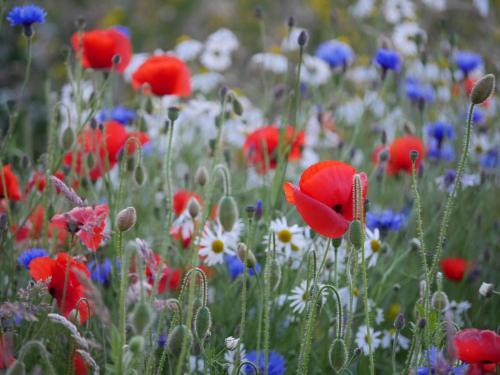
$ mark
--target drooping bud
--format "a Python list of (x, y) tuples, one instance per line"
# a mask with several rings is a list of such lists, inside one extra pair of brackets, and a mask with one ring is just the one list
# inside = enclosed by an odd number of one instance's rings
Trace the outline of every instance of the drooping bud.
[(135, 355), (137, 355), (142, 352), (143, 352), (145, 345), (145, 341), (144, 337), (140, 336), (135, 336), (130, 339), (129, 344), (130, 351)]
[(219, 220), (224, 230), (228, 232), (232, 230), (234, 225), (238, 219), (238, 210), (236, 202), (232, 196), (225, 195), (220, 199), (218, 207), (218, 212)]
[(167, 349), (171, 355), (177, 356), (180, 355), (182, 348), (182, 344), (185, 336), (188, 335), (188, 343), (187, 347), (189, 352), (190, 346), (191, 348), (193, 338), (191, 333), (185, 325), (179, 325), (174, 327), (168, 336), (167, 345)]
[(271, 260), (270, 271), (270, 284), (273, 291), (277, 290), (280, 284), (282, 275), (281, 267), (277, 259), (275, 258)]
[(340, 338), (336, 338), (332, 343), (329, 350), (329, 358), (330, 366), (337, 372), (344, 368), (345, 364), (346, 366), (348, 356), (344, 340)]
[(200, 205), (196, 199), (192, 198), (191, 198), (188, 204), (188, 211), (191, 217), (191, 218), (195, 219), (199, 214), (201, 209)]
[(134, 179), (138, 186), (142, 186), (144, 183), (146, 178), (145, 171), (144, 167), (140, 164), (136, 167), (134, 174)]
[(439, 311), (441, 311), (447, 308), (449, 304), (449, 301), (447, 295), (442, 291), (437, 290), (432, 296), (431, 303), (434, 308)]
[(125, 232), (129, 230), (135, 225), (137, 217), (136, 215), (136, 211), (134, 207), (127, 207), (118, 213), (116, 217), (116, 223), (117, 229), (121, 232)]
[(205, 186), (208, 181), (208, 173), (207, 169), (203, 166), (200, 166), (197, 170), (194, 177), (195, 182), (202, 187)]
[(400, 330), (404, 328), (405, 326), (405, 318), (403, 314), (399, 312), (395, 319), (394, 323), (394, 327), (396, 330)]
[(482, 103), (488, 99), (493, 93), (495, 88), (495, 76), (492, 74), (487, 74), (477, 81), (474, 85), (472, 89), (470, 98), (472, 103), (476, 105)]
[(360, 249), (362, 247), (363, 243), (362, 239), (363, 235), (362, 230), (363, 232), (362, 224), (360, 220), (355, 220), (350, 223), (349, 230), (349, 239), (351, 243), (356, 249)]
[(196, 337), (200, 340), (204, 340), (206, 338), (210, 335), (210, 331), (212, 324), (212, 320), (210, 311), (207, 306), (202, 306), (197, 309), (195, 316), (193, 324)]
[(132, 318), (132, 322), (136, 333), (142, 334), (152, 321), (152, 317), (153, 313), (151, 308), (149, 304), (144, 301), (140, 301), (135, 307), (133, 311)]
[(493, 294), (494, 288), (494, 284), (482, 282), (482, 283), (479, 289), (479, 293), (482, 297), (489, 298)]

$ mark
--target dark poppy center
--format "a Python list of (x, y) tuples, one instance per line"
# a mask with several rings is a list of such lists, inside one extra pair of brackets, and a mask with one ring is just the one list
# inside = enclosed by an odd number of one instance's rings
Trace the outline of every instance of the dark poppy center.
[(55, 289), (54, 287), (50, 287), (49, 290), (48, 289), (50, 295), (54, 298), (55, 298)]
[(335, 212), (340, 213), (341, 213), (342, 207), (342, 205), (341, 204), (337, 204), (333, 206), (332, 207), (332, 208)]

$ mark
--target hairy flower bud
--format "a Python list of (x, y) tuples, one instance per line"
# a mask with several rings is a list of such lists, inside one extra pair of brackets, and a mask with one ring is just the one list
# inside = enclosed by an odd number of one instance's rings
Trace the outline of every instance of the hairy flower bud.
[(193, 328), (196, 336), (199, 340), (203, 340), (210, 335), (210, 331), (212, 324), (212, 320), (210, 311), (207, 306), (202, 306), (197, 309), (194, 319)]
[(145, 345), (145, 341), (143, 337), (141, 336), (135, 336), (130, 339), (129, 344), (130, 351), (135, 355), (137, 355), (142, 352), (143, 352)]
[(329, 362), (331, 367), (336, 371), (340, 371), (346, 365), (348, 356), (344, 340), (340, 338), (336, 338), (332, 343), (329, 350)]
[(400, 330), (404, 328), (405, 326), (405, 318), (403, 314), (399, 312), (395, 319), (394, 324), (394, 328), (398, 330)]
[(196, 199), (192, 198), (191, 198), (188, 204), (188, 211), (191, 217), (191, 218), (195, 219), (199, 214), (201, 209), (200, 205)]
[(142, 186), (144, 183), (146, 178), (145, 171), (144, 167), (140, 164), (136, 167), (134, 174), (134, 179), (138, 186)]
[(187, 347), (189, 352), (190, 346), (191, 348), (193, 338), (191, 333), (185, 325), (179, 325), (174, 327), (168, 336), (167, 345), (167, 349), (170, 354), (175, 356), (179, 356), (181, 352), (182, 348), (182, 344), (185, 336), (188, 335), (188, 343)]
[(447, 295), (442, 291), (436, 291), (432, 296), (431, 303), (433, 307), (434, 308), (439, 311), (441, 311), (447, 308), (449, 304), (449, 301)]
[(234, 225), (238, 219), (239, 213), (238, 215), (238, 210), (236, 202), (232, 196), (224, 195), (219, 202), (218, 212), (219, 220), (224, 230), (228, 232), (232, 230)]
[(232, 105), (233, 111), (236, 115), (240, 116), (242, 115), (244, 110), (242, 105), (235, 95), (233, 95), (232, 98)]
[(356, 249), (360, 249), (363, 244), (362, 237), (363, 237), (362, 230), (362, 225), (361, 221), (357, 220), (353, 220), (350, 224), (349, 229), (349, 239), (351, 243)]
[(197, 170), (194, 177), (195, 182), (202, 187), (205, 186), (208, 181), (208, 173), (207, 169), (203, 166), (200, 166)]
[(65, 129), (63, 132), (61, 140), (62, 145), (63, 149), (70, 149), (73, 144), (75, 137), (74, 132), (72, 128), (68, 126)]
[(136, 333), (142, 334), (152, 321), (152, 317), (153, 313), (151, 308), (149, 304), (144, 301), (140, 301), (135, 307), (132, 314), (132, 322)]
[(470, 98), (472, 103), (476, 105), (482, 103), (488, 99), (493, 93), (495, 88), (495, 76), (492, 74), (487, 74), (477, 81), (474, 85), (472, 89)]
[(304, 47), (308, 40), (308, 35), (306, 31), (304, 30), (302, 30), (299, 35), (297, 41), (300, 47)]
[(118, 213), (116, 217), (116, 223), (117, 229), (121, 232), (125, 232), (129, 230), (135, 225), (137, 217), (136, 216), (136, 211), (134, 207), (127, 207)]
[(171, 122), (175, 122), (178, 118), (179, 114), (179, 108), (177, 107), (169, 107), (168, 110), (168, 118)]

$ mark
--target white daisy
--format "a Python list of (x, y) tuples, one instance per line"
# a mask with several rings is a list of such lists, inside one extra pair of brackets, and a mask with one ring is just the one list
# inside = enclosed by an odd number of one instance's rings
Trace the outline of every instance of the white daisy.
[(217, 45), (213, 45), (205, 48), (200, 58), (200, 61), (207, 69), (215, 71), (222, 71), (226, 70), (231, 66), (232, 62), (231, 55), (223, 45)]
[(415, 15), (415, 6), (411, 0), (385, 0), (383, 9), (384, 15), (387, 21), (394, 24), (399, 22), (403, 19), (408, 18), (413, 18)]
[(262, 68), (264, 71), (268, 71), (277, 74), (283, 74), (287, 72), (288, 66), (288, 60), (284, 55), (276, 53), (266, 52), (264, 53), (258, 53), (253, 55), (250, 61), (252, 65)]
[(392, 39), (396, 49), (404, 55), (415, 55), (417, 52), (417, 46), (414, 39), (416, 35), (421, 35), (425, 40), (426, 36), (424, 31), (419, 27), (419, 25), (413, 22), (405, 22), (395, 26), (394, 31), (392, 35)]
[[(287, 220), (284, 216), (271, 221), (270, 226), (271, 231), (275, 234), (276, 248), (277, 252), (284, 252), (287, 258), (296, 257), (301, 254), (308, 242), (305, 235), (304, 228), (295, 224), (291, 226), (287, 224)], [(266, 235), (265, 239), (270, 249), (273, 239)]]
[(306, 54), (303, 58), (303, 62), (300, 73), (302, 81), (309, 84), (313, 86), (319, 86), (327, 83), (330, 79), (331, 75), (331, 71), (329, 65), (323, 60), (313, 56)]
[(199, 244), (200, 246), (199, 255), (204, 257), (203, 262), (209, 266), (211, 266), (224, 263), (224, 254), (234, 255), (237, 242), (233, 234), (224, 232), (222, 227), (219, 223), (213, 224), (213, 229), (211, 229), (209, 225), (206, 226)]
[(371, 327), (368, 331), (368, 327), (364, 325), (361, 325), (356, 333), (356, 337), (355, 341), (357, 345), (362, 351), (366, 357), (369, 353), (369, 342), (371, 342), (371, 348), (372, 352), (381, 345), (381, 341), (380, 336), (382, 332), (376, 331)]
[(194, 221), (189, 213), (187, 208), (173, 221), (170, 231), (170, 235), (180, 235), (183, 241), (186, 241), (190, 239), (194, 231)]
[(235, 51), (239, 47), (239, 43), (238, 39), (234, 33), (230, 30), (226, 28), (222, 28), (209, 35), (206, 42), (206, 47), (211, 48), (215, 46), (220, 46), (221, 50), (229, 54)]
[(355, 4), (349, 7), (349, 11), (353, 17), (361, 19), (366, 17), (369, 16), (372, 12), (374, 8), (375, 4), (375, 0), (358, 0)]
[(376, 308), (376, 313), (375, 318), (374, 320), (377, 325), (379, 325), (384, 322), (384, 313), (383, 309), (379, 308)]
[[(394, 329), (390, 329), (388, 330), (384, 330), (383, 332), (383, 336), (381, 340), (381, 347), (386, 349), (388, 348), (392, 348), (393, 342), (395, 338), (396, 330)], [(401, 347), (403, 350), (407, 350), (409, 348), (410, 340), (406, 337), (399, 333), (398, 336), (396, 348), (396, 351), (399, 351)]]
[(176, 45), (174, 51), (175, 55), (186, 62), (195, 60), (201, 52), (203, 48), (203, 43), (197, 40), (192, 39), (188, 39), (181, 42)]
[(215, 90), (220, 84), (224, 80), (223, 76), (219, 73), (215, 72), (209, 72), (205, 73), (197, 74), (191, 77), (191, 83), (193, 91), (199, 91), (205, 94), (209, 93)]
[(376, 228), (372, 231), (368, 228), (366, 228), (366, 234), (364, 247), (365, 251), (365, 257), (368, 262), (367, 266), (372, 267), (376, 265), (380, 252), (382, 248), (382, 243), (380, 239), (380, 233), (378, 228)]
[(455, 323), (461, 328), (464, 324), (464, 320), (463, 315), (471, 308), (471, 304), (467, 301), (463, 301), (459, 302), (452, 300), (449, 304), (448, 309), (447, 307), (446, 312), (448, 312), (452, 314), (452, 318)]
[[(234, 366), (236, 362), (237, 349), (237, 343), (235, 347), (235, 348), (231, 350), (227, 350), (224, 355), (224, 359), (226, 363), (227, 369), (227, 374), (232, 374), (234, 370)], [(238, 340), (239, 341), (240, 349), (240, 355), (239, 362), (243, 361), (246, 357), (246, 351), (244, 347), (244, 344), (242, 343)]]
[[(310, 293), (312, 286), (312, 284), (309, 285), (309, 289), (307, 288), (308, 280), (303, 280), (299, 285), (292, 289), (292, 294), (288, 296), (288, 301), (290, 301), (290, 306), (294, 312), (300, 314), (305, 310), (306, 304), (310, 297)], [(325, 303), (326, 301), (327, 290), (324, 290), (322, 294), (322, 302)], [(322, 288), (322, 284), (318, 284), (318, 288)]]

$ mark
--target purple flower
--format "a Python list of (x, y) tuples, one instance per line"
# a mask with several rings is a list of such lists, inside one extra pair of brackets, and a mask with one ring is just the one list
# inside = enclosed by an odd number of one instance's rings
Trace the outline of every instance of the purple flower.
[(399, 71), (400, 67), (401, 60), (399, 54), (395, 51), (389, 49), (383, 48), (379, 48), (376, 53), (374, 59), (375, 63), (380, 67), (385, 70), (390, 70)]
[(483, 154), (480, 159), (480, 163), (483, 168), (488, 169), (495, 169), (498, 167), (499, 163), (499, 152), (497, 148), (492, 148)]
[[(255, 364), (259, 371), (259, 374), (277, 375), (281, 375), (285, 373), (286, 369), (286, 365), (284, 357), (280, 354), (274, 351), (270, 351), (268, 356), (268, 360), (267, 373), (265, 370), (265, 360), (263, 352), (259, 352), (257, 356), (257, 351), (252, 351), (247, 354), (245, 358), (246, 360)], [(254, 371), (252, 367), (248, 365), (243, 366), (243, 370), (245, 374), (254, 374)]]
[(453, 125), (442, 121), (437, 121), (437, 122), (426, 124), (424, 130), (428, 137), (434, 138), (437, 142), (441, 143), (445, 138), (449, 139), (453, 139), (454, 135), (454, 130)]
[(112, 120), (116, 121), (124, 125), (127, 125), (134, 121), (136, 115), (134, 110), (119, 106), (117, 107), (104, 109), (98, 114), (97, 119), (99, 122), (104, 123), (105, 121)]
[(435, 96), (434, 92), (434, 88), (430, 84), (426, 84), (422, 83), (417, 79), (409, 76), (406, 80), (406, 93), (408, 97), (412, 100), (420, 102), (433, 102)]
[(458, 68), (466, 75), (484, 63), (480, 55), (470, 51), (457, 51), (454, 56), (454, 61)]
[(45, 249), (37, 248), (33, 248), (23, 252), (18, 256), (17, 260), (18, 264), (22, 266), (27, 269), (29, 268), (29, 265), (31, 261), (39, 257), (49, 256), (48, 255), (47, 251)]
[(45, 10), (41, 7), (36, 5), (27, 5), (15, 7), (9, 12), (6, 19), (11, 24), (9, 25), (14, 26), (21, 25), (29, 28), (32, 24), (37, 23), (44, 23), (47, 14)]
[(316, 57), (320, 58), (329, 64), (331, 68), (345, 67), (351, 63), (354, 59), (354, 53), (349, 45), (339, 41), (335, 40), (331, 40), (322, 43), (319, 45), (315, 53)]
[(435, 347), (431, 347), (430, 349), (424, 352), (424, 366), (417, 369), (417, 375), (451, 374), (456, 375), (466, 375), (468, 367), (467, 365), (463, 365), (455, 367), (451, 366), (444, 357), (441, 351), (438, 351)]
[(453, 161), (455, 158), (455, 152), (452, 144), (448, 142), (439, 142), (436, 138), (431, 138), (427, 145), (427, 157), (432, 160)]
[(400, 212), (396, 212), (391, 209), (387, 209), (387, 210), (379, 212), (374, 212), (368, 211), (366, 215), (366, 224), (369, 229), (373, 230), (377, 228), (382, 231), (399, 231), (406, 224), (407, 216), (406, 212), (402, 211)]
[[(226, 255), (225, 260), (228, 272), (233, 280), (237, 278), (241, 274), (244, 272), (244, 263), (237, 256), (233, 255)], [(253, 276), (258, 272), (259, 274), (261, 266), (257, 263), (253, 269), (248, 268), (248, 275)]]

